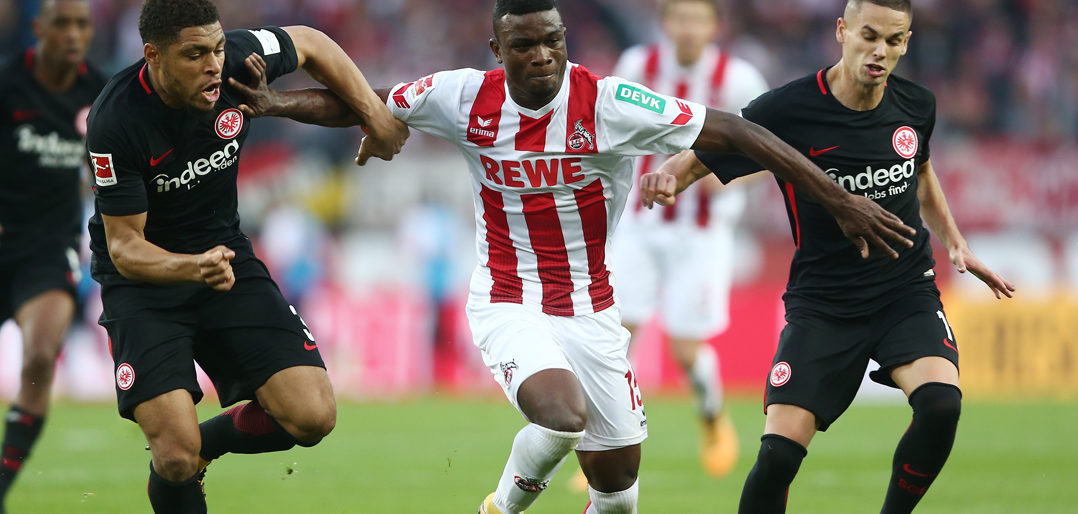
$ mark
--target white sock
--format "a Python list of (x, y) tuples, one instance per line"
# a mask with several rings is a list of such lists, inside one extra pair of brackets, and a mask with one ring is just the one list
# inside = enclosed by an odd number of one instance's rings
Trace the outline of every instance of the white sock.
[(709, 343), (703, 342), (698, 347), (694, 364), (689, 374), (692, 385), (696, 396), (697, 406), (701, 416), (712, 420), (720, 412), (723, 406), (723, 394), (717, 353)]
[(523, 511), (532, 505), (560, 467), (569, 452), (573, 450), (584, 436), (584, 432), (564, 432), (552, 430), (532, 423), (527, 425), (516, 435), (510, 455), (495, 493), (494, 504), (505, 514), (515, 514)]
[(589, 491), (590, 505), (584, 514), (635, 514), (637, 511), (637, 506), (639, 495), (639, 479), (627, 489), (622, 491), (611, 493), (605, 493), (597, 491), (589, 486)]

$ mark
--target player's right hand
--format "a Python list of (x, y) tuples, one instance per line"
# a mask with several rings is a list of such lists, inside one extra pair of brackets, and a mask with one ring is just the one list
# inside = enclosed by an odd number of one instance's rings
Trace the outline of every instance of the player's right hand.
[(410, 134), (408, 126), (402, 122), (390, 116), (390, 122), (378, 125), (374, 123), (361, 127), (366, 134), (361, 143), (355, 162), (359, 166), (364, 166), (372, 156), (387, 161), (392, 160), (395, 155), (400, 152)]
[(235, 283), (235, 277), (230, 262), (235, 256), (235, 251), (225, 246), (219, 245), (199, 255), (198, 261), (199, 270), (202, 281), (218, 291), (229, 291)]
[(676, 202), (676, 195), (677, 179), (674, 175), (664, 172), (658, 171), (643, 174), (640, 179), (639, 186), (642, 205), (650, 209), (657, 203), (662, 206), (673, 206)]
[(835, 214), (836, 221), (845, 236), (853, 242), (858, 249), (862, 258), (868, 258), (871, 246), (882, 251), (893, 259), (897, 259), (900, 255), (889, 243), (911, 248), (914, 242), (908, 238), (917, 234), (915, 229), (906, 225), (899, 217), (883, 208), (875, 202), (861, 195), (847, 194), (846, 202), (842, 205), (841, 212)]
[(276, 92), (268, 88), (266, 77), (266, 70), (267, 66), (263, 58), (258, 53), (252, 53), (244, 61), (250, 76), (250, 81), (247, 85), (240, 82), (231, 77), (228, 78), (229, 84), (245, 97), (245, 102), (237, 107), (250, 119), (266, 116), (277, 103)]

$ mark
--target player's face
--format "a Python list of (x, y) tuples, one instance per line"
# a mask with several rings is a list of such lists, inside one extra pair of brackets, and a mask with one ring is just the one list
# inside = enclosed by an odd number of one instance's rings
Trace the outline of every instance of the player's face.
[(147, 52), (148, 62), (152, 53), (156, 53), (162, 84), (158, 85), (162, 90), (161, 95), (170, 107), (188, 108), (200, 111), (212, 110), (220, 96), (222, 81), (222, 71), (225, 58), (225, 37), (220, 23), (216, 22), (210, 25), (183, 28), (180, 32), (176, 40), (161, 52)]
[(54, 0), (44, 2), (40, 13), (33, 23), (33, 30), (39, 42), (39, 57), (55, 66), (74, 66), (80, 64), (84, 59), (88, 50), (93, 33), (90, 15), (90, 3), (85, 0)]
[(559, 12), (555, 9), (521, 15), (505, 15), (495, 38), (490, 41), (491, 48), (499, 62), (503, 63), (510, 93), (515, 101), (528, 108), (538, 108), (550, 102), (560, 90), (567, 62), (567, 53), (565, 41), (565, 30)]
[(849, 73), (860, 83), (866, 85), (879, 85), (884, 83), (895, 68), (900, 58), (907, 52), (910, 35), (910, 16), (905, 12), (865, 2), (860, 7), (847, 10), (844, 17), (839, 19), (836, 37), (842, 45), (843, 63)]
[(699, 1), (674, 1), (664, 8), (662, 23), (663, 30), (667, 37), (674, 43), (679, 61), (685, 64), (691, 64), (697, 60), (707, 45), (716, 37), (719, 27), (717, 16), (714, 7), (708, 3)]

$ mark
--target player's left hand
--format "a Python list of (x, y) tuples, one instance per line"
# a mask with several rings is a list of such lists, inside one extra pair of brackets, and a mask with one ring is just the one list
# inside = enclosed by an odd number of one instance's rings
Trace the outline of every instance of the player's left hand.
[(987, 285), (993, 292), (997, 299), (1002, 299), (1003, 295), (1011, 299), (1016, 287), (1000, 275), (992, 271), (976, 257), (967, 246), (949, 250), (949, 257), (959, 273), (964, 273), (968, 271)]
[(273, 108), (278, 104), (276, 91), (269, 89), (266, 78), (266, 64), (263, 58), (257, 53), (252, 53), (244, 61), (251, 78), (249, 84), (244, 84), (231, 77), (228, 78), (229, 84), (246, 98), (246, 102), (237, 107), (249, 118), (256, 118), (271, 115)]
[(400, 152), (406, 140), (410, 135), (409, 127), (404, 123), (390, 116), (391, 121), (387, 128), (381, 128), (379, 133), (375, 133), (374, 126), (362, 127), (366, 135), (362, 140), (354, 163), (359, 166), (365, 165), (372, 156), (388, 161)]
[(885, 209), (875, 202), (861, 195), (847, 194), (842, 203), (837, 205), (838, 210), (832, 212), (843, 234), (856, 245), (862, 258), (868, 258), (871, 247), (880, 250), (893, 259), (899, 258), (899, 253), (889, 244), (897, 244), (911, 249), (914, 242), (908, 238), (916, 235), (916, 230), (906, 225), (899, 217)]

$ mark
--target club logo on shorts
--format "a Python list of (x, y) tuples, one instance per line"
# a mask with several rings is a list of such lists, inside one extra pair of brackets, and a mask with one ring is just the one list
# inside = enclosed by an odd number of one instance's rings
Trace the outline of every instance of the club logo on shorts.
[(526, 492), (533, 493), (540, 493), (548, 487), (550, 481), (544, 481), (532, 478), (518, 476), (514, 476), (514, 482), (517, 487)]
[(127, 363), (122, 363), (117, 367), (116, 374), (116, 378), (117, 386), (122, 390), (128, 390), (132, 387), (135, 380), (135, 373), (132, 366)]
[(515, 359), (510, 361), (506, 362), (499, 365), (502, 372), (504, 380), (506, 387), (510, 387), (513, 377), (513, 370), (518, 369), (518, 365), (515, 363)]
[(893, 147), (897, 154), (906, 159), (911, 159), (916, 155), (918, 148), (918, 141), (916, 132), (911, 128), (907, 126), (902, 126), (896, 130), (893, 136)]
[(775, 387), (780, 387), (786, 384), (789, 380), (791, 376), (791, 368), (789, 364), (785, 362), (779, 362), (772, 368), (769, 379), (771, 385)]
[(90, 152), (90, 158), (94, 168), (94, 176), (96, 185), (103, 187), (116, 185), (118, 182), (113, 165), (112, 154), (99, 154)]
[(230, 108), (221, 112), (217, 118), (215, 124), (215, 130), (218, 136), (223, 139), (231, 139), (237, 136), (243, 127), (243, 117), (242, 112), (234, 108)]
[(574, 151), (580, 151), (587, 145), (589, 150), (595, 150), (594, 135), (587, 130), (583, 124), (583, 120), (577, 120), (574, 126), (574, 132), (568, 137), (567, 144), (570, 149)]

